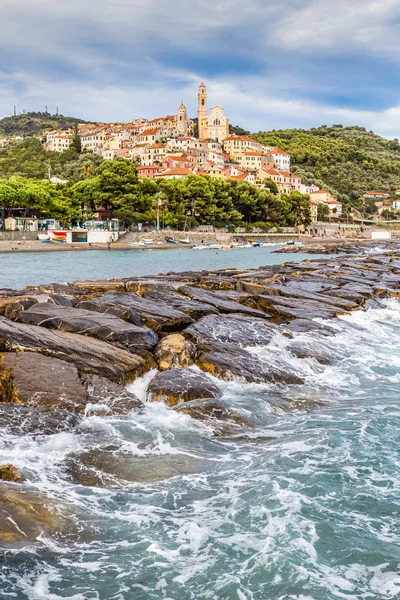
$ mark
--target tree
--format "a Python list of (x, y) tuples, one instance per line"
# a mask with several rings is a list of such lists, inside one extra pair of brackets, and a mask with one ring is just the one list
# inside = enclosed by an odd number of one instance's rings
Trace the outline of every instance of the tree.
[(281, 194), (280, 200), (282, 211), (283, 220), (284, 224), (288, 226), (309, 225), (311, 222), (311, 209), (309, 196), (296, 191), (294, 191), (289, 194)]
[(324, 203), (320, 203), (317, 207), (317, 220), (323, 222), (327, 221), (329, 217), (330, 212), (329, 211), (329, 207), (325, 204)]
[(74, 135), (71, 146), (75, 151), (77, 154), (81, 154), (82, 148), (81, 138), (79, 134), (78, 126), (77, 122), (74, 127)]
[(98, 186), (96, 197), (98, 203), (105, 208), (109, 208), (114, 209), (115, 216), (129, 225), (135, 222), (154, 219), (153, 200), (157, 187), (155, 183), (149, 180), (138, 180), (137, 167), (131, 161), (122, 158), (112, 161), (104, 161), (96, 171)]

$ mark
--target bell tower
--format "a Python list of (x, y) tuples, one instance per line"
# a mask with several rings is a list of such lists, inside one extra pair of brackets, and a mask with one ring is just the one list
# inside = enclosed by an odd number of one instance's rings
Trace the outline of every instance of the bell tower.
[(188, 123), (187, 110), (185, 106), (182, 101), (182, 103), (178, 110), (177, 119), (177, 129), (180, 135), (183, 136), (187, 136), (188, 134)]
[(208, 128), (206, 119), (207, 115), (207, 92), (205, 84), (202, 82), (199, 87), (198, 94), (198, 136), (200, 140), (208, 138)]

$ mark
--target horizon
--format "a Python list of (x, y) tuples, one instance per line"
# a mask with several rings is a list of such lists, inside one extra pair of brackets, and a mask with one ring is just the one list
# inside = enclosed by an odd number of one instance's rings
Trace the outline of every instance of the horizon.
[(243, 7), (237, 0), (199, 1), (195, 9), (173, 1), (166, 6), (149, 6), (141, 0), (99, 0), (95, 15), (88, 0), (50, 3), (46, 0), (36, 0), (34, 7), (28, 0), (3, 0), (2, 13), (4, 29), (0, 45), (2, 59), (0, 68), (3, 84), (0, 94), (0, 117), (12, 116), (15, 104), (19, 113), (25, 110), (55, 113), (57, 105), (61, 115), (75, 115), (84, 120), (100, 122), (125, 122), (141, 117), (150, 119), (166, 114), (175, 114), (182, 100), (186, 105), (190, 116), (196, 115), (198, 84), (204, 79), (208, 90), (209, 105), (221, 104), (231, 123), (253, 132), (277, 129), (308, 129), (333, 124), (363, 127), (388, 139), (399, 137), (400, 103), (399, 86), (395, 84), (398, 67), (397, 33), (399, 29), (400, 6), (394, 1), (354, 0), (350, 6), (343, 0), (339, 0), (333, 5), (326, 0), (288, 0), (287, 10), (283, 11), (274, 6), (265, 6), (261, 0), (251, 0)]

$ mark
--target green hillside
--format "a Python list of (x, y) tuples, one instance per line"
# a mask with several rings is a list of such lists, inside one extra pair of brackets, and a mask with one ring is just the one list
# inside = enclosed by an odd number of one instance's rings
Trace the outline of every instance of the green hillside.
[(333, 125), (329, 127), (325, 126), (309, 130), (295, 129), (260, 132), (251, 136), (266, 145), (277, 146), (291, 154), (292, 162), (292, 171), (302, 177), (303, 181), (308, 184), (314, 183), (338, 195), (340, 200), (356, 204), (357, 199), (369, 190), (392, 193), (400, 187), (400, 145), (397, 139), (388, 140), (357, 126), (347, 127)]
[(73, 128), (75, 124), (86, 123), (83, 120), (71, 117), (66, 117), (62, 115), (51, 115), (47, 113), (35, 112), (28, 113), (7, 117), (0, 119), (0, 136), (8, 137), (9, 136), (36, 136), (53, 129), (64, 129)]

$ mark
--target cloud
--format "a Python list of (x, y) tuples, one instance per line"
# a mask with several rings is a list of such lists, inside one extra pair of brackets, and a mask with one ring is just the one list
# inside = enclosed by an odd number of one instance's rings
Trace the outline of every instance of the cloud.
[(308, 52), (317, 50), (327, 50), (334, 54), (338, 53), (342, 54), (357, 50), (369, 54), (385, 54), (387, 58), (394, 54), (397, 58), (399, 54), (398, 38), (399, 32), (398, 20), (400, 16), (400, 6), (398, 0), (328, 0), (314, 0), (306, 3), (301, 3), (297, 8), (293, 8), (280, 22), (276, 31), (276, 39), (284, 48), (300, 50)]
[[(136, 0), (80, 0), (0, 0), (2, 27), (0, 42), (0, 115), (11, 114), (14, 103), (22, 110), (43, 110), (45, 105), (90, 120), (126, 120), (136, 116), (150, 117), (174, 112), (183, 99), (188, 106), (189, 113), (195, 116), (197, 85), (203, 78), (208, 85), (211, 104), (221, 103), (234, 123), (252, 130), (298, 126), (306, 127), (335, 122), (364, 125), (386, 135), (397, 136), (400, 90), (396, 82), (399, 63), (397, 44), (400, 10), (399, 0), (287, 0), (285, 6), (260, 0), (198, 0), (194, 3), (171, 0), (167, 3)], [(380, 68), (375, 63), (383, 58)]]

